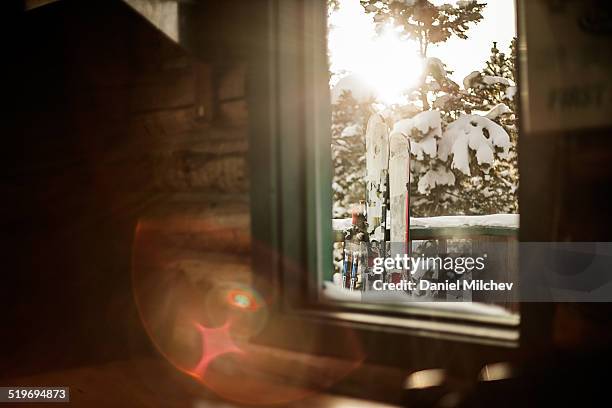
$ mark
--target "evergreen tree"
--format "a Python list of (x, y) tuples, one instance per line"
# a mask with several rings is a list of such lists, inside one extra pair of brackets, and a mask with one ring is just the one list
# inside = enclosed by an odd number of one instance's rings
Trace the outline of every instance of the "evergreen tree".
[(401, 29), (401, 33), (407, 38), (417, 41), (421, 57), (426, 59), (428, 48), (431, 44), (437, 44), (446, 41), (454, 35), (466, 40), (470, 24), (480, 22), (483, 17), (481, 13), (486, 4), (475, 1), (459, 1), (456, 6), (445, 4), (437, 6), (427, 0), (408, 0), (404, 1), (388, 0), (360, 0), (366, 11), (374, 14), (374, 18), (380, 28), (386, 24), (390, 23)]
[(470, 24), (479, 23), (483, 17), (481, 13), (487, 3), (479, 3), (474, 0), (463, 0), (458, 2), (456, 6), (445, 4), (437, 6), (427, 0), (407, 0), (403, 1), (389, 0), (359, 0), (366, 11), (373, 14), (379, 31), (390, 24), (397, 28), (403, 37), (417, 42), (419, 46), (419, 53), (421, 58), (427, 61), (425, 72), (419, 92), (422, 110), (428, 110), (430, 106), (427, 95), (430, 86), (427, 82), (426, 75), (433, 75), (440, 83), (444, 77), (436, 60), (433, 66), (427, 59), (430, 45), (442, 43), (446, 41), (454, 35), (466, 40)]
[[(457, 86), (431, 87), (430, 97), (434, 99), (433, 108), (440, 112), (445, 138), (450, 127), (471, 115), (478, 122), (472, 125), (483, 126), (483, 135), (494, 150), (493, 160), (489, 163), (481, 163), (477, 157), (478, 151), (471, 147), (467, 149), (469, 157), (468, 167), (463, 169), (455, 168), (453, 155), (419, 158), (413, 156), (413, 177), (416, 182), (411, 184), (412, 204), (412, 212), (414, 216), (430, 216), (459, 214), (478, 215), (497, 213), (518, 213), (518, 167), (516, 150), (518, 135), (515, 94), (516, 90), (516, 41), (512, 41), (510, 57), (500, 52), (494, 42), (490, 57), (481, 71), (475, 71), (466, 77), (462, 89)], [(510, 142), (503, 149), (491, 143), (490, 134), (491, 129), (501, 132), (495, 125), (502, 127)], [(427, 175), (431, 178), (433, 173), (441, 182), (437, 183), (422, 179)], [(445, 142), (442, 137), (438, 142), (439, 150)], [(451, 176), (446, 172), (453, 172)], [(448, 183), (452, 179), (454, 183)]]
[(482, 71), (477, 75), (473, 74), (466, 83), (468, 89), (465, 90), (463, 99), (467, 106), (465, 110), (481, 112), (504, 128), (510, 138), (510, 147), (507, 152), (497, 155), (495, 161), (489, 166), (481, 166), (478, 172), (475, 168), (471, 177), (458, 177), (461, 200), (456, 204), (467, 214), (512, 213), (518, 213), (518, 169), (517, 150), (518, 134), (516, 92), (516, 38), (511, 45), (511, 55), (508, 56), (498, 50), (497, 44), (493, 43), (490, 57)]
[(373, 101), (357, 101), (352, 95), (350, 91), (344, 91), (332, 107), (332, 157), (334, 169), (333, 184), (333, 198), (334, 206), (333, 210), (334, 218), (344, 218), (350, 216), (353, 207), (365, 200), (365, 181), (366, 159), (365, 132), (368, 119), (372, 112), (371, 107)]
[[(517, 131), (514, 99), (516, 67), (515, 61), (516, 47), (512, 46), (512, 55), (508, 56), (500, 52), (494, 43), (490, 58), (485, 67), (467, 77), (463, 89), (449, 78), (450, 73), (443, 62), (436, 58), (428, 58), (428, 46), (446, 41), (454, 35), (465, 40), (470, 26), (483, 20), (482, 12), (486, 4), (475, 1), (458, 1), (456, 6), (445, 4), (438, 6), (426, 0), (393, 1), (361, 0), (361, 4), (367, 12), (373, 13), (379, 30), (389, 25), (394, 25), (404, 37), (416, 41), (425, 64), (420, 84), (408, 95), (411, 102), (409, 111), (419, 111), (426, 112), (432, 109), (440, 113), (441, 124), (432, 123), (430, 129), (407, 129), (414, 151), (412, 165), (411, 204), (413, 216), (430, 216), (460, 214), (474, 215), (518, 211), (517, 202), (518, 176), (516, 162), (516, 147)], [(482, 145), (464, 147), (469, 157), (459, 163), (454, 153), (427, 155), (420, 151), (419, 142), (428, 139), (439, 125), (445, 137), (437, 136), (438, 150), (444, 151), (443, 145), (451, 143), (443, 140), (472, 115), (478, 114), (484, 117), (473, 116), (471, 122), (481, 133)], [(498, 140), (497, 146), (491, 140), (491, 131), (510, 139), (510, 146)], [(485, 147), (480, 150), (474, 147), (489, 146), (492, 151), (484, 155)], [(488, 157), (492, 155), (494, 160), (483, 160), (478, 154)], [(415, 117), (415, 112), (403, 117)], [(452, 150), (452, 146), (446, 146), (446, 150)]]

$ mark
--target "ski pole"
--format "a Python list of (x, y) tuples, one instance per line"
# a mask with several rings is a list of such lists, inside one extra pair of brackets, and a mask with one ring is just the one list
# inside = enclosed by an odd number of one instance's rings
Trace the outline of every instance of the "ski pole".
[(357, 277), (358, 262), (359, 254), (358, 252), (354, 252), (353, 255), (353, 259), (351, 275), (350, 286), (350, 290), (354, 290), (356, 285)]
[(349, 252), (348, 252), (345, 247), (345, 250), (342, 274), (341, 286), (344, 288), (346, 287), (346, 277), (350, 267), (349, 258)]

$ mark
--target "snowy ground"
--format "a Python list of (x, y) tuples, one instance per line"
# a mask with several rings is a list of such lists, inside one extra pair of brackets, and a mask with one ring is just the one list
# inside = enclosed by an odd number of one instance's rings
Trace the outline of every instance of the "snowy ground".
[(517, 228), (519, 227), (519, 214), (491, 214), (493, 215), (471, 216), (447, 216), (437, 217), (411, 218), (411, 228), (438, 228), (461, 227), (494, 227)]
[[(448, 216), (436, 217), (410, 218), (411, 228), (441, 228), (464, 227), (494, 227), (519, 228), (519, 214), (491, 214), (493, 215), (471, 216)], [(332, 226), (333, 230), (338, 231), (344, 230), (351, 227), (351, 217), (344, 219), (336, 219), (332, 220)]]

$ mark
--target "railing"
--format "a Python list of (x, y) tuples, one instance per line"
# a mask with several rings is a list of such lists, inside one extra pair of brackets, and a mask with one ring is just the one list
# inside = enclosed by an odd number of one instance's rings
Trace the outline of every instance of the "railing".
[[(413, 218), (411, 222), (410, 235), (411, 247), (417, 246), (422, 242), (427, 242), (434, 246), (435, 255), (444, 256), (455, 252), (454, 246), (461, 245), (469, 247), (467, 252), (474, 254), (487, 254), (486, 268), (475, 277), (486, 281), (491, 280), (495, 282), (518, 282), (518, 224), (519, 216), (514, 214), (496, 214), (498, 215), (445, 217)], [(474, 292), (469, 300), (484, 303), (493, 303), (502, 306), (511, 311), (515, 309), (517, 300), (517, 287), (502, 294), (493, 294), (483, 291)], [(343, 242), (345, 229), (350, 227), (351, 219), (334, 220), (334, 234), (336, 242)], [(445, 300), (455, 300), (452, 294), (448, 294)]]

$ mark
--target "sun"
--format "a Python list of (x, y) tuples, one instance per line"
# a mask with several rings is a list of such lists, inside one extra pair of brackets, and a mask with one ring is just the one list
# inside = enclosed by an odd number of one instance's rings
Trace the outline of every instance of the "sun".
[(405, 91), (415, 86), (419, 81), (423, 68), (423, 63), (418, 54), (416, 44), (410, 41), (401, 39), (397, 31), (390, 27), (385, 28), (381, 33), (377, 33), (371, 16), (367, 15), (357, 0), (343, 0), (339, 9), (330, 15), (330, 28), (328, 42), (330, 61), (330, 69), (337, 82), (343, 76), (351, 75), (356, 76), (372, 92), (379, 102), (388, 105), (403, 102)]
[(423, 61), (417, 57), (416, 52), (409, 42), (400, 40), (396, 32), (388, 30), (373, 40), (371, 53), (370, 57), (354, 68), (354, 72), (365, 80), (368, 85), (375, 91), (376, 95), (381, 102), (387, 104), (396, 103), (403, 99), (404, 92), (417, 84), (423, 69)]

